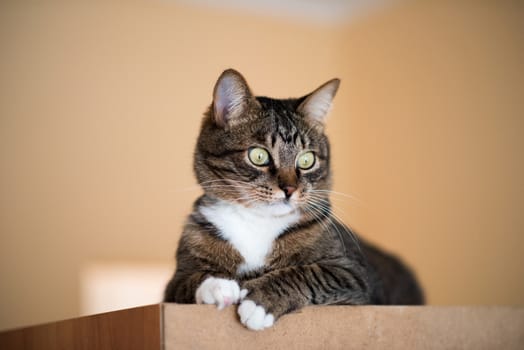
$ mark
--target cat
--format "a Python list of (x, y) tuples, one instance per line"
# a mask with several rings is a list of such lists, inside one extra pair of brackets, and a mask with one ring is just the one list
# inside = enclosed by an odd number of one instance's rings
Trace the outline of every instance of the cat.
[(412, 272), (395, 257), (381, 251), (359, 238), (332, 215), (330, 200), (331, 182), (329, 143), (324, 131), (326, 118), (340, 83), (338, 79), (331, 80), (302, 98), (275, 99), (253, 95), (244, 77), (232, 68), (221, 74), (214, 88), (212, 104), (204, 116), (194, 155), (194, 173), (205, 194), (197, 199), (184, 227), (176, 255), (176, 272), (165, 289), (164, 302), (216, 304), (219, 309), (239, 303), (237, 310), (241, 323), (251, 330), (261, 330), (272, 326), (279, 317), (308, 305), (420, 304), (424, 302), (423, 293)]

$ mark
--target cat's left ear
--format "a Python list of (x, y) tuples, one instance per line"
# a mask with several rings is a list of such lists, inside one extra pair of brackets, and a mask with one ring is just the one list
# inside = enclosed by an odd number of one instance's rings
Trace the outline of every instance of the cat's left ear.
[(215, 86), (213, 94), (213, 111), (215, 122), (219, 127), (226, 128), (230, 126), (246, 112), (250, 103), (253, 99), (253, 96), (245, 79), (240, 73), (233, 69), (228, 69), (221, 74)]
[(305, 117), (311, 119), (312, 121), (324, 124), (327, 115), (331, 107), (334, 98), (340, 84), (340, 79), (333, 79), (322, 85), (310, 94), (304, 97), (304, 100), (296, 110)]

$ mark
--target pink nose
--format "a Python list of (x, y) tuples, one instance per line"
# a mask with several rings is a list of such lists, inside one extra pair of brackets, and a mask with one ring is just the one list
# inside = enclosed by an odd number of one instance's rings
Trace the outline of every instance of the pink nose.
[(282, 189), (284, 192), (287, 198), (291, 197), (294, 191), (295, 192), (297, 188), (293, 186), (286, 186), (282, 187)]

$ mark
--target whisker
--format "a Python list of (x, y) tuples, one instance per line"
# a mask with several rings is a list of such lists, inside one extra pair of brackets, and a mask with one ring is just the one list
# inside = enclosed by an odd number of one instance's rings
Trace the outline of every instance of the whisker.
[(356, 201), (360, 203), (361, 201), (360, 199), (355, 196), (351, 195), (341, 192), (330, 190), (311, 190), (307, 192), (316, 193), (328, 193), (329, 195), (333, 195), (338, 196), (345, 197), (352, 200)]
[(310, 208), (307, 207), (307, 206), (303, 209), (305, 209), (306, 213), (312, 216), (314, 221), (315, 221), (320, 225), (321, 229), (325, 231), (329, 231), (329, 228), (326, 223), (321, 220), (323, 218), (319, 215), (321, 214), (316, 213)]
[(321, 201), (314, 199), (309, 202), (315, 207), (320, 208), (328, 212), (329, 214), (329, 218), (332, 222), (340, 236), (340, 231), (338, 231), (336, 223), (343, 227), (344, 231), (349, 235), (360, 251), (360, 244), (358, 243), (358, 239), (351, 229), (347, 226), (339, 216), (331, 210), (331, 205), (328, 200), (323, 200)]
[[(345, 214), (344, 210), (340, 209), (342, 208), (332, 203), (331, 202), (332, 199), (330, 199), (328, 203), (329, 203), (332, 208), (333, 208), (337, 211), (343, 214)], [(310, 195), (308, 197), (314, 200), (318, 200), (322, 202), (326, 201), (328, 200), (324, 197), (322, 197), (315, 195)]]

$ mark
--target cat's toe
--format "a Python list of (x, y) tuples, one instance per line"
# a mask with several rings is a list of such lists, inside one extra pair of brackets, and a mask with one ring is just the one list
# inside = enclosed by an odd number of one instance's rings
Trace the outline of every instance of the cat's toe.
[(216, 304), (219, 309), (222, 309), (227, 306), (237, 303), (240, 299), (240, 289), (237, 281), (218, 278), (209, 277), (200, 285), (196, 292), (195, 298), (197, 303), (202, 304)]
[(242, 289), (240, 292), (240, 300), (244, 299), (247, 295), (248, 294), (248, 290), (246, 289)]
[(249, 300), (244, 300), (240, 305), (238, 309), (238, 313), (240, 317), (241, 323), (251, 330), (261, 330), (272, 326), (274, 322), (274, 316), (266, 311), (262, 306), (257, 306), (253, 301)]
[(274, 318), (273, 314), (269, 313), (270, 314), (266, 314), (266, 316), (264, 318), (264, 328), (267, 328), (273, 326), (274, 322)]
[(219, 309), (223, 309), (225, 307), (229, 306), (238, 302), (240, 298), (240, 290), (239, 286), (237, 282), (232, 280), (223, 280), (217, 284), (214, 289), (213, 293), (215, 297), (216, 303)]
[(241, 323), (246, 324), (247, 321), (251, 315), (252, 315), (256, 308), (256, 304), (252, 301), (248, 300), (242, 302), (238, 308), (238, 313), (240, 317)]

